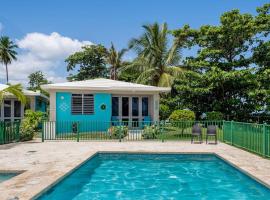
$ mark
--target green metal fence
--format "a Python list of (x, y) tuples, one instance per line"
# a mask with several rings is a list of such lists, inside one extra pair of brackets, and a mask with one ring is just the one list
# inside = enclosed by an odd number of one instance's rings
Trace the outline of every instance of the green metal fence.
[(0, 144), (5, 144), (13, 142), (15, 142), (19, 141), (20, 137), (19, 132), (20, 126), (20, 122), (0, 122)]
[(162, 141), (169, 140), (191, 140), (192, 126), (196, 124), (200, 125), (202, 128), (202, 132), (203, 138), (205, 138), (207, 127), (210, 125), (215, 125), (217, 128), (217, 135), (219, 140), (222, 140), (223, 136), (222, 132), (223, 121), (165, 121), (156, 122), (150, 121), (122, 122), (116, 121), (118, 122), (109, 121), (111, 122), (77, 121), (59, 121), (55, 122), (49, 121), (51, 122), (43, 122), (42, 137), (43, 141), (46, 140), (71, 140), (75, 141), (94, 140), (109, 140), (130, 141), (153, 140), (158, 140)]
[(270, 126), (265, 124), (247, 123), (238, 122), (230, 121), (225, 121), (223, 127), (223, 134), (224, 142), (244, 149), (257, 154), (261, 155), (265, 157), (270, 157)]

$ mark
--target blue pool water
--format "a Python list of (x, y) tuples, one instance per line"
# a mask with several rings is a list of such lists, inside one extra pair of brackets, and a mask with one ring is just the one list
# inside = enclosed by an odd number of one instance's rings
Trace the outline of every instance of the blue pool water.
[(19, 174), (20, 173), (0, 173), (0, 183), (9, 179), (10, 179), (15, 176)]
[(270, 199), (270, 190), (225, 162), (214, 155), (188, 154), (121, 154), (115, 153), (106, 154), (100, 153), (95, 156), (40, 197), (37, 199), (44, 200), (67, 200), (71, 199), (76, 200), (85, 200), (89, 199), (94, 200), (132, 199), (139, 200), (143, 199), (148, 200), (171, 199), (186, 199), (190, 200), (195, 199), (232, 199), (263, 200)]

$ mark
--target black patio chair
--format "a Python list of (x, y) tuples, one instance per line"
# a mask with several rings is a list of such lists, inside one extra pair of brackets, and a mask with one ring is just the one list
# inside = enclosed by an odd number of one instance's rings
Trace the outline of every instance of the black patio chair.
[(199, 142), (202, 143), (202, 128), (197, 124), (195, 124), (192, 128), (191, 143), (195, 142), (194, 141), (194, 137), (198, 137), (199, 138)]
[(215, 144), (217, 144), (217, 127), (213, 125), (209, 125), (207, 128), (206, 139), (206, 145), (208, 142), (208, 137), (215, 137)]

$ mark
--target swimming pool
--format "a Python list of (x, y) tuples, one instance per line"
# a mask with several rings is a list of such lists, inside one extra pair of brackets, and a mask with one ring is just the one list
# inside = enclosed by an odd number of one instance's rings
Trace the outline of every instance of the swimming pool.
[(241, 172), (213, 154), (138, 154), (116, 153), (99, 153), (92, 158), (37, 199), (42, 200), (54, 199), (55, 200), (66, 199), (80, 200), (89, 199), (93, 200), (102, 199), (144, 199), (148, 200), (155, 199), (214, 199), (270, 199), (270, 189), (264, 186)]
[(5, 172), (0, 172), (0, 183), (12, 178), (15, 176), (16, 176), (20, 173), (7, 172), (3, 173)]

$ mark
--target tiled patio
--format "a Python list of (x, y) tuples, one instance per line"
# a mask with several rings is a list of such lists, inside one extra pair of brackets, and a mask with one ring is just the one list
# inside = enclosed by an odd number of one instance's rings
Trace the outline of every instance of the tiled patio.
[(221, 143), (217, 145), (195, 144), (190, 144), (190, 142), (154, 142), (149, 141), (145, 142), (74, 142), (47, 142), (43, 143), (36, 141), (37, 142), (19, 143), (0, 146), (0, 171), (21, 170), (25, 170), (25, 172), (15, 177), (0, 184), (0, 200), (13, 199), (17, 197), (21, 200), (32, 198), (48, 187), (65, 174), (99, 151), (114, 151), (137, 152), (146, 152), (197, 153), (215, 153), (252, 176), (270, 186), (270, 160), (263, 158), (231, 146)]

